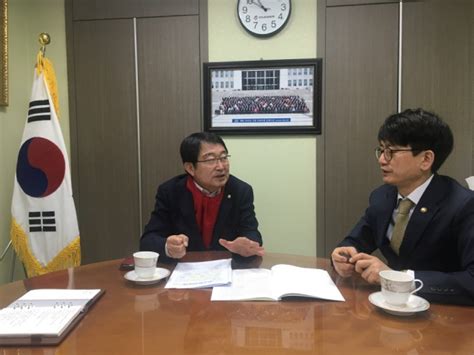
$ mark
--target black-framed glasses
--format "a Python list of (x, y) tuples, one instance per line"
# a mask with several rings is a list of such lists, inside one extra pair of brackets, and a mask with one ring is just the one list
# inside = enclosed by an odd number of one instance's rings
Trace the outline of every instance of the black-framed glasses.
[(196, 163), (202, 163), (209, 166), (215, 166), (220, 162), (223, 164), (228, 164), (229, 162), (229, 158), (232, 156), (227, 154), (219, 157), (211, 158), (203, 160), (197, 160)]
[(414, 151), (414, 150), (410, 148), (402, 149), (397, 149), (377, 147), (376, 149), (375, 147), (375, 155), (378, 161), (383, 153), (384, 155), (384, 157), (387, 162), (391, 160), (393, 156), (393, 153), (397, 152), (406, 151)]

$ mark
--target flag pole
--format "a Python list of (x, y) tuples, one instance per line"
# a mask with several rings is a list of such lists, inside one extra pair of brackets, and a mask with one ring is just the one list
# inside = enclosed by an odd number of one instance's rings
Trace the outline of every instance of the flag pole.
[[(39, 36), (38, 40), (41, 45), (40, 50), (42, 54), (42, 57), (46, 56), (45, 55), (46, 49), (46, 45), (50, 44), (51, 40), (50, 35), (44, 32), (39, 34)], [(16, 259), (16, 254), (17, 253), (13, 252), (11, 270), (10, 281), (12, 282), (14, 278), (15, 265)], [(7, 253), (10, 249), (12, 246), (12, 242), (11, 238), (9, 242), (7, 245), (0, 256), (0, 263), (4, 259)]]
[(3, 251), (0, 257), (0, 261), (4, 261), (3, 260), (6, 254), (11, 247), (12, 242), (11, 239)]
[[(57, 83), (52, 62), (44, 56), (46, 48), (52, 38), (46, 33), (41, 33), (37, 38), (41, 47), (37, 54), (31, 94), (21, 143), (18, 155), (18, 160), (12, 198), (12, 219), (10, 231), (13, 248), (21, 261), (28, 277), (44, 274), (50, 272), (80, 265), (81, 257), (79, 228), (73, 199), (69, 163), (66, 147), (59, 122), (59, 105)], [(35, 167), (43, 172), (41, 179), (31, 173), (31, 156), (35, 157)]]

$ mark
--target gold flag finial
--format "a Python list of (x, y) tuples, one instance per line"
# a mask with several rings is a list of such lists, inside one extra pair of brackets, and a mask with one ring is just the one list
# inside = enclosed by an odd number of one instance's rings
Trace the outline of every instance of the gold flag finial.
[(41, 51), (43, 56), (45, 56), (46, 46), (46, 45), (50, 44), (51, 40), (50, 36), (48, 33), (42, 32), (44, 33), (40, 33), (39, 36), (38, 40), (41, 45)]
[(50, 40), (50, 35), (47, 33), (43, 33), (45, 32), (41, 33), (40, 32), (39, 39), (39, 43), (43, 46), (50, 44), (51, 38)]

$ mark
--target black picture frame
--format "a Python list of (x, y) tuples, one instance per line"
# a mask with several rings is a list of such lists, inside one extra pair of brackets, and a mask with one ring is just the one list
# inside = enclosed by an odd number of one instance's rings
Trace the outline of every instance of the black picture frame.
[(311, 59), (224, 62), (211, 62), (203, 64), (204, 130), (220, 134), (321, 134), (322, 58), (313, 58)]

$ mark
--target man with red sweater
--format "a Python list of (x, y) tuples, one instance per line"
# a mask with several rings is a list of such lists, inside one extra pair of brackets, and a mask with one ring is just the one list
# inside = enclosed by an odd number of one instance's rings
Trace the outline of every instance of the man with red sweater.
[(229, 155), (223, 139), (214, 133), (198, 132), (186, 137), (181, 144), (180, 153), (186, 174), (179, 175), (167, 181), (158, 187), (155, 206), (140, 241), (140, 250), (149, 250), (156, 251), (162, 256), (178, 259), (183, 257), (187, 251), (226, 250), (244, 257), (256, 255), (262, 256), (264, 251), (253, 204), (253, 191), (250, 185), (229, 174)]

